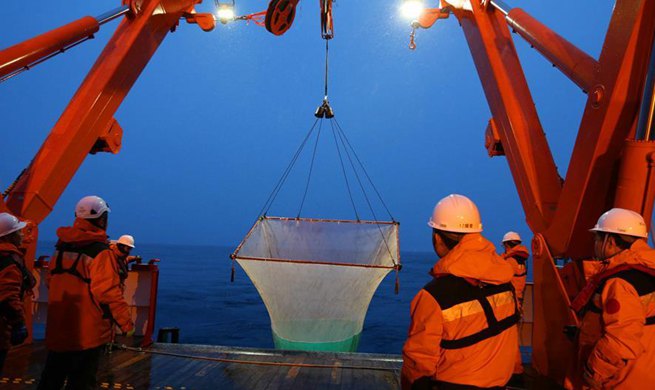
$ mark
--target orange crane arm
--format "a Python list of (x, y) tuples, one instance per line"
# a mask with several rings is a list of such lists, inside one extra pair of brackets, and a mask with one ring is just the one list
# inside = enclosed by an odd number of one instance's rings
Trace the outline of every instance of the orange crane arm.
[(112, 117), (140, 74), (168, 32), (174, 29), (182, 15), (193, 10), (193, 6), (201, 0), (146, 0), (141, 3), (139, 13), (132, 18), (123, 20), (61, 116), (27, 169), (21, 176), (14, 188), (8, 195), (6, 205), (15, 214), (38, 224), (47, 216), (85, 158), (87, 154), (98, 149), (93, 147), (99, 142), (106, 144), (113, 139), (113, 146), (99, 149), (116, 152), (120, 146), (120, 127)]
[[(590, 258), (593, 252), (592, 237), (588, 230), (602, 213), (613, 206), (637, 210), (649, 221), (653, 208), (655, 173), (655, 130), (653, 126), (655, 111), (655, 52), (655, 6), (655, 2), (644, 0), (617, 0), (599, 60), (595, 60), (520, 9), (511, 9), (500, 0), (486, 0), (482, 2), (470, 2), (470, 8), (452, 9), (464, 31), (492, 113), (486, 136), (487, 145), (490, 155), (506, 155), (530, 227), (534, 233), (533, 250), (535, 286), (534, 299), (533, 364), (537, 370), (561, 383), (573, 354), (573, 344), (561, 333), (565, 326), (577, 324), (577, 318), (571, 310), (567, 289), (554, 265), (557, 257), (577, 259)], [(565, 180), (560, 179), (555, 166), (510, 35), (509, 26), (527, 41), (589, 95)], [(626, 139), (636, 134), (635, 139)]]
[[(35, 256), (38, 233), (38, 224), (50, 213), (60, 196), (87, 155), (99, 151), (108, 151), (117, 153), (120, 148), (122, 131), (113, 116), (138, 77), (168, 32), (174, 30), (181, 17), (195, 12), (194, 5), (203, 0), (144, 0), (140, 2), (129, 0), (131, 13), (130, 17), (123, 20), (30, 164), (11, 187), (5, 202), (0, 196), (0, 211), (7, 210), (28, 221), (23, 244), (26, 248), (25, 259), (27, 268), (32, 269)], [(11, 48), (0, 53), (0, 63), (6, 66), (3, 72), (8, 75), (19, 71), (24, 67), (47, 58), (60, 50), (85, 40), (89, 33), (95, 32), (105, 18), (94, 19), (87, 17), (55, 31)], [(27, 324), (31, 326), (31, 300), (28, 296), (25, 303)], [(123, 7), (113, 14), (117, 17), (126, 13), (127, 9)], [(209, 29), (208, 23), (203, 20), (202, 28)]]
[(548, 227), (555, 211), (561, 188), (561, 181), (550, 150), (508, 28), (503, 15), (498, 12), (489, 12), (476, 5), (473, 12), (454, 11), (463, 29), (489, 104), (492, 115), (488, 131), (497, 134), (508, 161), (529, 225), (533, 231), (543, 231)]
[(123, 6), (112, 11), (106, 13), (96, 18), (87, 16), (66, 25), (0, 51), (0, 81), (4, 81), (23, 70), (27, 70), (33, 66), (86, 40), (91, 38), (99, 29), (101, 25), (130, 12), (129, 6)]
[[(616, 185), (618, 168), (624, 145), (623, 141), (635, 132), (649, 59), (655, 33), (655, 2), (644, 0), (638, 1), (620, 0), (616, 3), (599, 60), (600, 68), (598, 72), (594, 89), (590, 91), (575, 144), (561, 197), (551, 225), (544, 235), (554, 254), (577, 258), (588, 258), (592, 248), (592, 236), (588, 234), (588, 230), (602, 213), (613, 206), (618, 189)], [(635, 210), (641, 212), (641, 207), (631, 206)], [(644, 215), (645, 219), (650, 221), (650, 215)], [(637, 189), (622, 188), (629, 192)]]
[[(634, 134), (655, 30), (655, 2), (621, 0), (617, 1), (599, 61), (594, 59), (518, 8), (511, 9), (499, 0), (488, 0), (480, 4), (472, 1), (472, 12), (453, 10), (462, 25), (493, 116), (488, 130), (487, 141), (491, 155), (506, 154), (526, 215), (526, 219), (533, 232), (543, 234), (553, 255), (557, 257), (582, 258), (589, 255), (592, 238), (587, 232), (601, 213), (611, 207), (618, 195), (616, 185), (618, 167), (624, 146), (623, 140)], [(555, 180), (556, 170), (509, 33), (509, 27), (527, 41), (589, 95), (587, 103), (565, 180)], [(639, 211), (651, 209), (635, 202), (633, 208)], [(651, 197), (640, 203), (652, 204)]]

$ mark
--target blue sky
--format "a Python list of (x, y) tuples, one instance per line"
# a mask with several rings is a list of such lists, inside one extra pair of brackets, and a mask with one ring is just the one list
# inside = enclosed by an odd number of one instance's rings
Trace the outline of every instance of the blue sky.
[[(292, 30), (277, 38), (261, 27), (239, 23), (220, 25), (210, 34), (183, 22), (176, 32), (167, 37), (115, 115), (124, 130), (123, 147), (118, 155), (101, 154), (88, 156), (49, 217), (41, 224), (41, 238), (52, 240), (57, 226), (71, 224), (74, 204), (82, 195), (99, 194), (112, 206), (109, 230), (111, 237), (131, 232), (138, 242), (155, 243), (237, 245), (250, 226), (296, 148), (314, 121), (313, 112), (322, 99), (324, 42), (320, 39), (318, 1), (302, 0)], [(452, 191), (469, 195), (480, 207), (487, 237), (497, 243), (506, 230), (516, 230), (528, 238), (530, 234), (505, 158), (489, 158), (484, 147), (484, 132), (490, 113), (462, 31), (454, 18), (438, 22), (432, 29), (417, 31), (417, 51), (407, 50), (410, 28), (397, 12), (399, 1), (337, 1), (334, 11), (336, 35), (330, 46), (330, 100), (340, 122), (401, 227), (401, 247), (406, 250), (430, 250), (429, 230), (425, 224), (436, 201)], [(118, 24), (114, 21), (102, 27), (96, 38), (0, 85), (0, 130), (3, 134), (0, 188), (5, 188), (27, 166)], [(515, 35), (517, 48), (558, 167), (564, 176), (587, 96)], [(5, 18), (0, 28), (0, 47), (6, 47), (86, 15), (96, 16), (119, 5), (119, 1), (39, 1), (4, 3)], [(610, 1), (580, 0), (556, 9), (551, 1), (512, 1), (597, 59), (614, 4)], [(326, 142), (319, 147), (316, 169), (303, 216), (353, 218), (332, 144)], [(308, 163), (302, 160), (269, 214), (296, 216)], [(265, 9), (266, 0), (237, 1), (238, 13), (250, 13)], [(214, 3), (206, 2), (197, 9), (208, 12)]]

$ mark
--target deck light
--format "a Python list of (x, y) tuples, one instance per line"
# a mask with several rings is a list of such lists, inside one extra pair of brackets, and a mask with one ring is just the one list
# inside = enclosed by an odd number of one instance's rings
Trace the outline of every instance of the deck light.
[(425, 7), (423, 0), (404, 0), (400, 8), (402, 15), (406, 18), (411, 20), (415, 20), (419, 18), (423, 12)]
[(221, 3), (220, 1), (216, 0), (216, 9), (217, 7), (216, 14), (217, 18), (221, 23), (226, 24), (231, 21), (235, 20), (235, 5), (234, 0), (230, 2), (225, 2)]

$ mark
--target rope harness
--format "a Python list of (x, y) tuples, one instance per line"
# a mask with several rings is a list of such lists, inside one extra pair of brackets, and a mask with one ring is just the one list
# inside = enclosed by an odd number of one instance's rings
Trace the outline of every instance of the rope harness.
[[(357, 222), (362, 222), (361, 214), (356, 204), (352, 186), (355, 180), (359, 188), (380, 234), (385, 247), (392, 261), (396, 274), (396, 282), (395, 289), (397, 294), (399, 286), (398, 273), (400, 267), (398, 259), (391, 250), (388, 240), (379, 224), (379, 220), (365, 185), (370, 186), (393, 223), (397, 223), (390, 212), (379, 191), (373, 182), (365, 167), (336, 118), (328, 99), (329, 85), (329, 41), (334, 38), (334, 32), (332, 12), (332, 0), (321, 0), (321, 36), (325, 41), (324, 88), (324, 96), (321, 103), (314, 112), (315, 120), (293, 155), (259, 212), (256, 221), (266, 217), (268, 213), (302, 153), (308, 143), (313, 143), (310, 161), (302, 195), (295, 219), (300, 219), (307, 199), (314, 169), (320, 139), (325, 119), (329, 120), (329, 130), (332, 134), (347, 194)], [(267, 21), (273, 17), (274, 10), (281, 11), (282, 6), (293, 8), (292, 1), (272, 1), (267, 16)], [(235, 267), (233, 260), (230, 280), (234, 282)], [(354, 177), (354, 181), (348, 177), (348, 169)], [(284, 8), (284, 12), (290, 13), (289, 8)]]

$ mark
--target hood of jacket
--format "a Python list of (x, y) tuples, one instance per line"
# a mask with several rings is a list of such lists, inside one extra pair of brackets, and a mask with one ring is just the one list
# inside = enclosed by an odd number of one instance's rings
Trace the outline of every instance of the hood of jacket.
[(624, 264), (641, 265), (655, 270), (655, 250), (649, 246), (645, 240), (641, 239), (634, 242), (630, 248), (619, 253), (609, 259), (609, 266), (605, 269), (610, 269)]
[(17, 248), (14, 244), (7, 242), (0, 242), (0, 253), (9, 254), (15, 254), (21, 257), (23, 256), (23, 254), (18, 247)]
[(79, 218), (76, 218), (72, 227), (60, 227), (57, 231), (58, 238), (63, 242), (77, 244), (89, 244), (95, 242), (106, 242), (108, 237), (105, 230), (92, 224), (87, 220)]
[(504, 258), (510, 258), (508, 257), (519, 258), (525, 260), (529, 257), (529, 252), (527, 248), (523, 245), (519, 244), (512, 248), (511, 248), (501, 256)]
[(451, 274), (456, 276), (475, 280), (490, 284), (500, 284), (510, 282), (514, 274), (512, 267), (500, 256), (496, 252), (496, 247), (479, 233), (466, 234), (458, 244), (445, 256), (438, 261), (432, 269), (432, 274), (436, 276), (447, 274)]

